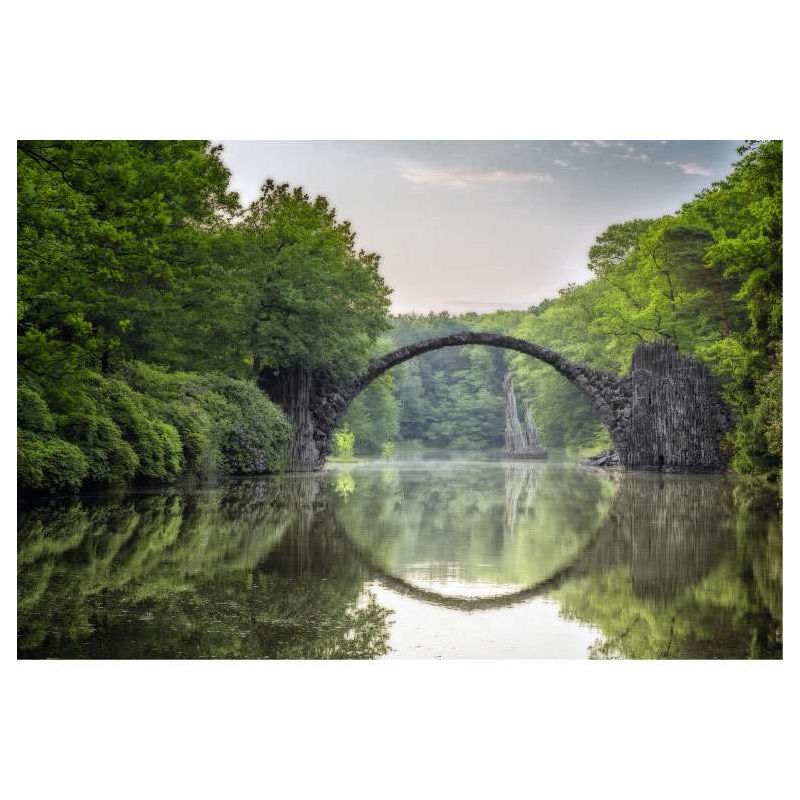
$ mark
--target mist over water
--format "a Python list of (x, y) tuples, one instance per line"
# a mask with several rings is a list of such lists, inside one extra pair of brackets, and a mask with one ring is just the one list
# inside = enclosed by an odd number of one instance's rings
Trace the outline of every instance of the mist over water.
[(307, 658), (452, 657), (773, 658), (782, 656), (781, 521), (772, 508), (736, 506), (733, 485), (723, 477), (606, 473), (554, 458), (547, 462), (506, 462), (481, 454), (449, 456), (336, 463), (320, 474), (231, 480), (214, 487), (90, 496), (22, 505), (19, 517), (18, 562), (18, 655), (24, 658)]

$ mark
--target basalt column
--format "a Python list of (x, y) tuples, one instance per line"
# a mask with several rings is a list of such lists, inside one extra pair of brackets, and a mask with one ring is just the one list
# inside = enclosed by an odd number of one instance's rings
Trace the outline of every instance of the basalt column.
[(628, 379), (630, 409), (623, 412), (629, 419), (626, 448), (619, 454), (625, 469), (661, 470), (675, 472), (711, 472), (724, 470), (726, 462), (721, 446), (722, 439), (732, 422), (729, 410), (722, 401), (715, 381), (705, 366), (695, 359), (680, 356), (674, 348), (665, 343), (640, 344), (634, 354)]
[(507, 374), (504, 379), (503, 384), (506, 401), (506, 418), (504, 455), (513, 458), (546, 458), (547, 452), (541, 442), (529, 407), (526, 407), (525, 426), (520, 421), (512, 378)]
[(353, 395), (349, 381), (336, 382), (329, 374), (300, 367), (279, 370), (263, 369), (259, 377), (259, 385), (269, 398), (282, 408), (295, 431), (289, 454), (289, 470), (297, 472), (320, 470), (330, 452), (332, 432)]
[(327, 436), (323, 438), (316, 412), (317, 381), (310, 370), (298, 367), (280, 370), (263, 369), (259, 377), (259, 385), (271, 400), (281, 407), (294, 428), (295, 434), (289, 450), (289, 471), (308, 471), (319, 469), (327, 452)]

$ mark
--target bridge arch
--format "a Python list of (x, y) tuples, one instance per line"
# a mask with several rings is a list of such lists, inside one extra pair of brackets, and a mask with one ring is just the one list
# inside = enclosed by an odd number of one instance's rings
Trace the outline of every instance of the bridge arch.
[(412, 343), (383, 356), (370, 360), (364, 373), (343, 387), (342, 396), (346, 404), (337, 414), (336, 423), (354, 398), (377, 378), (398, 365), (425, 353), (451, 347), (471, 345), (481, 345), (519, 352), (548, 364), (585, 394), (589, 399), (593, 409), (609, 431), (616, 446), (623, 445), (617, 439), (622, 431), (618, 430), (617, 419), (614, 409), (624, 398), (625, 387), (620, 378), (612, 373), (596, 370), (583, 364), (576, 364), (554, 351), (529, 341), (500, 334), (466, 331)]
[(546, 595), (556, 590), (570, 580), (587, 574), (580, 563), (569, 564), (558, 572), (534, 585), (504, 594), (475, 597), (442, 594), (416, 585), (402, 578), (392, 575), (366, 559), (362, 559), (363, 563), (373, 578), (384, 587), (403, 596), (432, 605), (462, 611), (482, 611), (507, 608), (528, 602), (532, 599)]
[(389, 369), (426, 352), (454, 346), (481, 345), (517, 351), (548, 364), (585, 394), (597, 416), (608, 430), (623, 467), (629, 469), (700, 472), (723, 471), (727, 462), (720, 443), (732, 423), (732, 415), (720, 398), (716, 383), (702, 363), (679, 355), (671, 345), (663, 342), (639, 344), (634, 354), (629, 374), (621, 376), (570, 361), (559, 353), (532, 342), (501, 334), (466, 331), (413, 343), (369, 361), (364, 372), (355, 378), (341, 379), (326, 373), (314, 373), (299, 368), (277, 376), (262, 371), (259, 381), (265, 392), (283, 407), (296, 430), (290, 457), (291, 468), (298, 471), (320, 469), (330, 451), (332, 433), (351, 401), (373, 381)]

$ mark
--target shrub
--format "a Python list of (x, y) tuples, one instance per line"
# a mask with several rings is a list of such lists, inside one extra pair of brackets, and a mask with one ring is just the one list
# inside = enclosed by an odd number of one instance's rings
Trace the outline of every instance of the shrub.
[(219, 375), (205, 375), (202, 381), (211, 391), (223, 397), (227, 403), (226, 418), (221, 421), (224, 432), (221, 443), (221, 449), (224, 463), (228, 471), (242, 473), (258, 473), (278, 470), (284, 468), (292, 433), (292, 429), (281, 410), (267, 398), (255, 384), (229, 378)]
[[(112, 464), (111, 469), (96, 469), (99, 481), (142, 477), (160, 480), (172, 480), (182, 472), (182, 457), (179, 437), (174, 427), (160, 419), (146, 407), (146, 398), (136, 392), (123, 380), (94, 374), (87, 382), (86, 390), (94, 411), (89, 417), (84, 410), (71, 422), (79, 427), (89, 422), (84, 433), (78, 432), (77, 437), (83, 449), (92, 451), (94, 465)], [(121, 439), (127, 444), (135, 456), (135, 473), (124, 475), (134, 463), (127, 448), (119, 444)], [(113, 465), (113, 457), (123, 454), (123, 466), (117, 470)], [(111, 446), (108, 451), (104, 445)]]
[(348, 460), (353, 458), (355, 447), (355, 434), (345, 426), (333, 433), (332, 447), (333, 445), (333, 453), (335, 457)]
[(20, 429), (19, 486), (34, 489), (77, 487), (84, 481), (100, 484), (120, 484), (139, 477), (167, 482), (185, 474), (205, 476), (218, 472), (252, 473), (275, 472), (285, 468), (292, 429), (282, 412), (253, 383), (215, 374), (171, 373), (151, 365), (130, 362), (114, 377), (85, 372), (73, 385), (53, 387), (51, 408), (38, 390), (25, 384), (18, 388), (18, 416)]
[(131, 445), (124, 440), (118, 426), (109, 417), (101, 416), (88, 421), (80, 438), (80, 446), (89, 463), (89, 472), (87, 479), (93, 483), (106, 484), (124, 483), (134, 478), (137, 473), (140, 463), (139, 458)]
[(168, 419), (178, 430), (185, 448), (188, 470), (197, 474), (206, 474), (217, 471), (249, 474), (279, 471), (285, 467), (292, 430), (283, 413), (254, 383), (235, 379), (220, 374), (168, 373), (151, 365), (132, 363), (126, 365), (126, 375), (133, 385), (148, 396), (161, 415)]
[(45, 432), (53, 432), (55, 428), (55, 422), (46, 402), (36, 389), (25, 384), (18, 386), (17, 397), (17, 421), (19, 426), (30, 431)]
[(206, 477), (221, 471), (224, 467), (219, 445), (219, 432), (212, 416), (199, 403), (176, 400), (164, 404), (162, 413), (165, 419), (174, 426), (178, 433), (183, 446), (184, 468), (186, 473), (201, 477)]
[(55, 436), (43, 435), (17, 428), (17, 465), (18, 486), (27, 489), (77, 489), (85, 479), (89, 471), (88, 460), (78, 447)]

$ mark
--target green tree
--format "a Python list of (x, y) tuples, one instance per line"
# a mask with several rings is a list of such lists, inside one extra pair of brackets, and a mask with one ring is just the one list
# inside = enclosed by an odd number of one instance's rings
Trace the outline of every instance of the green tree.
[(341, 375), (351, 374), (363, 366), (370, 344), (385, 329), (390, 292), (379, 272), (379, 255), (355, 248), (355, 234), (349, 222), (337, 220), (336, 212), (322, 196), (312, 199), (299, 188), (267, 181), (260, 196), (246, 211), (240, 226), (246, 237), (245, 253), (250, 284), (248, 344), (256, 374), (264, 367), (280, 368), (287, 367), (323, 368)]
[(148, 357), (174, 322), (176, 298), (214, 269), (214, 233), (239, 206), (236, 195), (228, 191), (229, 174), (215, 149), (204, 141), (46, 141), (18, 143), (18, 359), (22, 373), (40, 381), (60, 382), (64, 375), (86, 368), (109, 370), (114, 357)]
[(354, 433), (345, 425), (334, 432), (332, 441), (333, 455), (338, 458), (346, 460), (352, 459), (355, 451), (355, 446), (356, 438)]
[[(772, 141), (746, 144), (730, 175), (704, 191), (674, 214), (655, 220), (636, 220), (608, 227), (589, 251), (588, 265), (595, 278), (581, 286), (568, 286), (557, 298), (534, 307), (517, 328), (517, 335), (556, 349), (571, 359), (621, 373), (626, 372), (636, 343), (666, 338), (684, 353), (704, 359), (721, 379), (723, 393), (735, 412), (736, 424), (728, 443), (736, 470), (776, 478), (781, 467), (782, 267), (782, 143)], [(547, 444), (595, 442), (589, 408), (577, 393), (545, 367), (515, 356), (512, 361), (516, 384), (531, 401)]]

